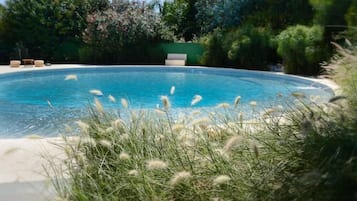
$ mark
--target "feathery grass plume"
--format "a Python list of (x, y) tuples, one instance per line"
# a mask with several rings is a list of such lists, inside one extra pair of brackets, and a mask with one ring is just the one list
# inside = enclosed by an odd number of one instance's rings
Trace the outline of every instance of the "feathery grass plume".
[(228, 103), (221, 103), (217, 105), (217, 108), (229, 108), (230, 106), (230, 104)]
[(150, 160), (146, 161), (146, 168), (150, 170), (155, 170), (166, 169), (168, 167), (167, 163), (161, 160), (157, 160), (157, 159), (155, 160)]
[(96, 143), (95, 139), (94, 139), (90, 137), (82, 137), (81, 139), (81, 143), (85, 145), (89, 145), (94, 147), (95, 145), (96, 147)]
[(138, 119), (138, 114), (140, 117), (140, 113), (135, 112), (134, 110), (130, 110), (130, 118), (132, 122), (136, 122)]
[(103, 106), (100, 101), (96, 98), (94, 98), (94, 104), (97, 111), (102, 114), (104, 113), (104, 109)]
[(237, 108), (241, 99), (241, 96), (237, 96), (234, 101), (234, 108)]
[(125, 141), (130, 139), (130, 135), (127, 133), (125, 133), (121, 135), (120, 134), (119, 138), (121, 141)]
[(103, 139), (102, 138), (99, 142), (99, 144), (105, 147), (110, 148), (111, 148), (112, 144), (109, 140)]
[(68, 74), (70, 75), (66, 75), (65, 78), (66, 82), (68, 80), (73, 80), (77, 81), (78, 79), (77, 75), (75, 74)]
[(89, 125), (80, 120), (79, 120), (75, 122), (81, 130), (83, 132), (87, 133), (89, 128)]
[(33, 134), (25, 136), (27, 139), (34, 139), (34, 140), (38, 139), (42, 139), (45, 137), (36, 134)]
[(124, 108), (128, 108), (129, 106), (128, 102), (125, 98), (121, 98), (121, 104), (123, 107)]
[(195, 119), (191, 121), (191, 125), (193, 126), (197, 126), (206, 125), (210, 124), (212, 121), (210, 118), (206, 117), (200, 117), (202, 118)]
[(228, 176), (226, 175), (220, 175), (216, 177), (213, 181), (213, 185), (218, 185), (226, 183), (232, 179)]
[(111, 126), (112, 124), (113, 129), (116, 128), (122, 128), (124, 124), (123, 120), (119, 118), (117, 119), (113, 121), (112, 120)]
[(296, 98), (305, 98), (306, 97), (305, 94), (304, 94), (300, 92), (294, 92), (290, 94)]
[(165, 111), (164, 111), (160, 109), (154, 109), (154, 112), (158, 115), (165, 115), (166, 114)]
[(279, 105), (274, 108), (279, 111), (283, 111), (284, 107), (281, 105)]
[(110, 102), (115, 103), (116, 101), (116, 100), (112, 95), (108, 95), (108, 98)]
[(167, 111), (171, 106), (171, 104), (168, 97), (166, 96), (161, 96), (160, 99), (161, 100), (165, 110)]
[(14, 153), (20, 150), (20, 148), (18, 147), (13, 147), (8, 149), (3, 153), (4, 157), (5, 155), (9, 155)]
[(170, 183), (171, 186), (174, 186), (182, 182), (189, 180), (189, 179), (193, 177), (192, 176), (190, 172), (184, 171), (180, 171), (182, 172), (178, 172), (173, 175), (169, 183)]
[(166, 138), (166, 136), (164, 135), (160, 135), (162, 134), (155, 136), (154, 141), (157, 142), (163, 142)]
[(129, 172), (128, 170), (128, 175), (133, 176), (138, 176), (139, 172), (136, 170), (130, 170)]
[(180, 134), (177, 138), (177, 139), (180, 143), (181, 146), (186, 147), (193, 147), (195, 143), (197, 140), (196, 136), (195, 136), (190, 132), (185, 131), (181, 133)]
[(172, 86), (170, 90), (170, 95), (174, 95), (175, 91), (175, 86)]
[(53, 108), (53, 106), (51, 102), (49, 101), (51, 100), (47, 100), (47, 103), (50, 108)]
[(255, 107), (257, 106), (257, 102), (256, 101), (252, 101), (248, 104), (250, 104), (250, 106)]
[(102, 91), (95, 89), (93, 89), (89, 91), (92, 95), (99, 96), (103, 96), (103, 95)]
[(319, 103), (317, 102), (321, 101), (321, 97), (317, 95), (310, 95), (310, 101), (315, 103)]
[(177, 123), (172, 126), (172, 131), (175, 132), (179, 133), (180, 132), (184, 129), (185, 129), (185, 126), (182, 124), (177, 124)]
[(209, 124), (205, 130), (207, 133), (208, 137), (213, 139), (217, 139), (221, 138), (223, 133), (219, 131), (221, 130), (220, 129), (216, 129), (214, 126), (210, 125)]
[(202, 96), (198, 95), (195, 95), (192, 100), (191, 102), (191, 106), (195, 105), (196, 104), (202, 100)]
[(124, 151), (122, 151), (119, 155), (119, 159), (122, 160), (129, 160), (130, 159), (130, 155)]
[(111, 133), (115, 130), (114, 129), (113, 127), (109, 127), (105, 129), (105, 133)]
[(217, 197), (213, 198), (210, 199), (213, 201), (225, 201), (221, 198)]
[(209, 117), (211, 117), (212, 118), (216, 116), (216, 112), (209, 112)]
[(229, 156), (227, 152), (226, 152), (222, 149), (215, 149), (214, 151), (218, 153), (221, 157), (225, 159), (229, 159)]
[(243, 112), (239, 112), (238, 116), (239, 122), (242, 126), (243, 123), (243, 120), (244, 116)]
[(243, 137), (239, 135), (235, 135), (228, 139), (224, 147), (223, 146), (223, 151), (226, 152), (228, 152), (239, 143), (242, 141)]
[(72, 127), (67, 124), (63, 125), (65, 126), (65, 132), (70, 133), (74, 132), (73, 131)]
[(269, 108), (265, 110), (262, 115), (263, 118), (271, 116), (275, 111), (273, 108)]
[(191, 112), (191, 116), (197, 116), (201, 114), (201, 110), (194, 110)]

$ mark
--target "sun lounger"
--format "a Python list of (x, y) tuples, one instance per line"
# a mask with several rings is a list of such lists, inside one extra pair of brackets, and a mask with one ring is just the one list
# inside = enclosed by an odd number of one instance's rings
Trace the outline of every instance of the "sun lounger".
[(180, 66), (184, 66), (186, 65), (187, 55), (187, 54), (170, 53), (167, 55), (167, 59), (165, 61), (165, 65), (171, 65)]

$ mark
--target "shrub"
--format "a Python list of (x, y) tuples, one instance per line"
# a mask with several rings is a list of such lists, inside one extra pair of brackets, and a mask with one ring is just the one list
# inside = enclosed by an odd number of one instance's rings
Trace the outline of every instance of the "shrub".
[(332, 60), (325, 68), (330, 74), (334, 74), (332, 78), (340, 85), (341, 85), (342, 93), (349, 97), (350, 104), (352, 107), (350, 112), (356, 112), (357, 104), (357, 64), (357, 47), (350, 44), (347, 39), (347, 43), (351, 45), (347, 48), (343, 48), (336, 43), (332, 43), (337, 49), (337, 54)]
[(271, 48), (270, 39), (270, 30), (265, 28), (255, 28), (250, 26), (246, 26), (235, 30), (225, 30), (217, 29), (211, 34), (203, 38), (203, 43), (206, 47), (206, 51), (203, 58), (202, 64), (211, 66), (224, 65), (248, 69), (257, 69), (264, 70), (267, 64), (271, 62), (275, 58), (273, 49)]
[(160, 26), (159, 17), (152, 9), (143, 3), (133, 2), (132, 3), (120, 4), (104, 11), (99, 11), (92, 14), (87, 17), (87, 22), (88, 24), (83, 36), (86, 46), (82, 52), (81, 59), (91, 59), (87, 61), (82, 62), (101, 63), (113, 63), (132, 62), (132, 60), (140, 61), (141, 58), (145, 55), (145, 51), (149, 44), (154, 41), (158, 37), (157, 33)]
[(239, 66), (243, 68), (264, 70), (269, 62), (274, 58), (272, 53), (275, 51), (271, 48), (270, 41), (271, 35), (269, 29), (263, 28), (254, 28), (249, 26), (247, 27), (243, 27), (227, 34), (224, 46), (225, 46), (228, 51), (227, 55), (229, 60), (231, 64), (235, 66)]
[(323, 29), (319, 26), (315, 26), (309, 27), (301, 25), (295, 25), (297, 26), (292, 26), (283, 31), (276, 37), (277, 47), (277, 53), (282, 57), (284, 64), (284, 72), (292, 74), (315, 75), (319, 73), (321, 69), (319, 63), (325, 59), (326, 55), (324, 51), (323, 42)]
[(222, 66), (226, 64), (227, 57), (226, 52), (223, 48), (224, 32), (220, 29), (215, 29), (212, 33), (205, 36), (200, 39), (200, 43), (205, 47), (205, 52), (204, 52), (202, 57), (201, 62), (203, 65), (212, 66)]

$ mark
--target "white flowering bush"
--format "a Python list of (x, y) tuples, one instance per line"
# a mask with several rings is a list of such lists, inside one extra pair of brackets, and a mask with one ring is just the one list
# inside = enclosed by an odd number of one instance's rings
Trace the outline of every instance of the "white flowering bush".
[[(86, 49), (82, 49), (82, 60), (89, 62), (114, 63), (122, 62), (128, 60), (130, 55), (134, 58), (141, 53), (143, 48), (145, 48), (145, 44), (155, 40), (158, 36), (160, 25), (160, 19), (157, 13), (151, 8), (143, 2), (141, 3), (134, 1), (117, 5), (103, 11), (97, 11), (87, 16), (87, 26), (83, 34), (83, 39), (86, 45)], [(136, 45), (137, 49), (133, 50)]]

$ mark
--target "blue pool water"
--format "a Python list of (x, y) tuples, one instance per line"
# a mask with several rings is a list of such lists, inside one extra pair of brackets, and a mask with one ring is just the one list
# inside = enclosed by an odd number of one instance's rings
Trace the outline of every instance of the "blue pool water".
[[(64, 125), (80, 118), (86, 113), (86, 109), (93, 101), (94, 95), (88, 91), (95, 89), (103, 92), (103, 96), (97, 97), (106, 108), (121, 108), (120, 99), (124, 98), (128, 100), (132, 109), (151, 109), (161, 105), (160, 96), (165, 95), (169, 97), (173, 109), (213, 107), (224, 102), (232, 104), (236, 96), (241, 96), (241, 105), (247, 105), (252, 101), (256, 101), (259, 105), (268, 107), (281, 101), (282, 97), (286, 97), (285, 101), (291, 98), (292, 93), (303, 93), (306, 97), (319, 96), (321, 101), (325, 101), (332, 97), (333, 93), (330, 88), (320, 84), (291, 76), (286, 76), (264, 72), (247, 71), (239, 70), (210, 68), (166, 67), (102, 67), (98, 68), (81, 68), (20, 72), (0, 75), (0, 136), (7, 137), (16, 137), (31, 134), (47, 133), (46, 135), (56, 135)], [(196, 94), (204, 97), (198, 104), (191, 106), (192, 99)], [(66, 75), (76, 75), (78, 80), (65, 80)], [(117, 103), (110, 102), (108, 98), (109, 94), (117, 99)], [(170, 90), (174, 85), (175, 89), (174, 94), (170, 94)]]

